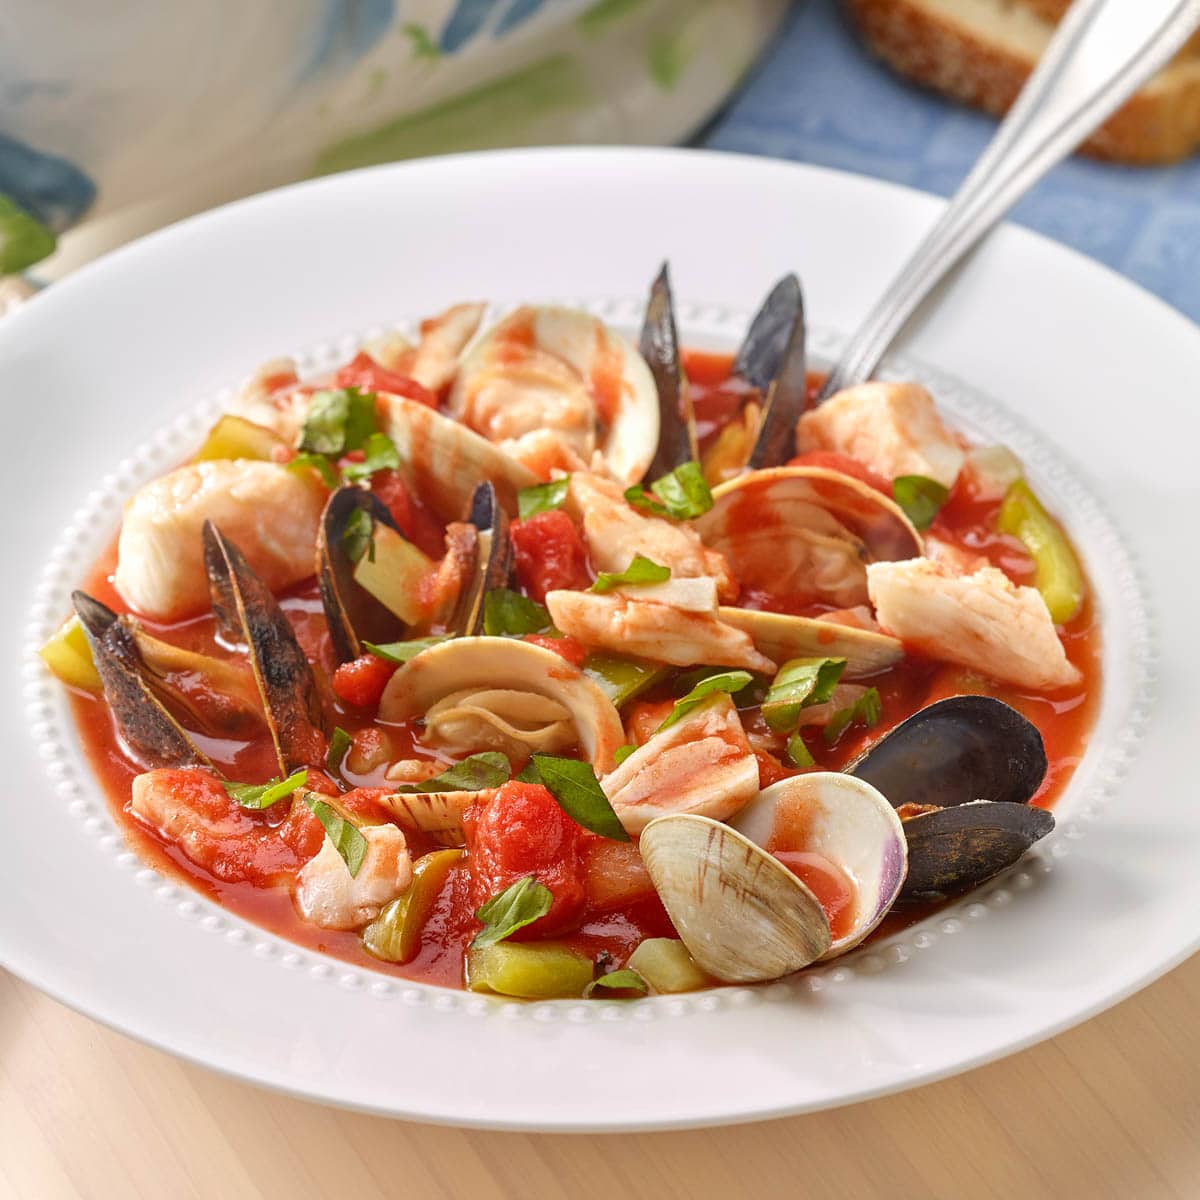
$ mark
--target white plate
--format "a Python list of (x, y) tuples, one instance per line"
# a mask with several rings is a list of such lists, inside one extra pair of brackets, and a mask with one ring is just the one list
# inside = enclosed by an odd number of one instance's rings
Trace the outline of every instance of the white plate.
[(146, 870), (125, 848), (80, 760), (56, 692), (29, 651), (65, 610), (67, 593), (116, 522), (120, 497), (182, 455), (216, 396), (266, 358), (297, 349), (315, 364), (349, 352), (364, 331), (463, 299), (583, 298), (627, 324), (661, 259), (671, 258), (687, 338), (731, 340), (767, 286), (787, 268), (801, 272), (819, 346), (852, 327), (937, 210), (933, 199), (878, 182), (770, 161), (681, 152), (581, 150), (466, 156), (343, 175), (242, 202), (148, 238), (73, 276), (0, 325), (0, 388), (9, 435), (3, 648), (10, 671), (0, 701), (5, 740), (0, 962), (76, 1008), (153, 1044), (243, 1078), (334, 1103), (435, 1121), (552, 1130), (668, 1127), (751, 1119), (825, 1107), (931, 1080), (1020, 1048), (1089, 1016), (1148, 982), (1193, 951), (1200, 931), (1200, 815), (1194, 769), (1200, 644), (1196, 615), (1200, 336), (1182, 317), (1099, 266), (1021, 230), (1004, 228), (962, 275), (904, 354), (968, 426), (1012, 442), (1083, 548), (1098, 589), (1106, 627), (1106, 690), (1094, 743), (1058, 811), (1060, 828), (1015, 872), (902, 936), (791, 982), (640, 1002), (508, 1003), (391, 980), (290, 946)]

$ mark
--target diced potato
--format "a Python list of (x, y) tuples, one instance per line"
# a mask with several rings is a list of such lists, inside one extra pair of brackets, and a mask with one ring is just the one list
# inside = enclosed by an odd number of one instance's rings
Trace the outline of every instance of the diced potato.
[(580, 997), (593, 978), (595, 965), (590, 959), (561, 944), (549, 943), (528, 944), (501, 942), (489, 946), (469, 948), (467, 959), (467, 985), (470, 990), (528, 999), (542, 999)]
[(682, 941), (669, 938), (654, 938), (644, 940), (637, 946), (626, 965), (640, 974), (655, 992), (674, 993), (698, 990), (710, 986), (712, 981), (694, 962)]
[(212, 428), (196, 456), (196, 461), (248, 459), (267, 461), (275, 461), (275, 451), (286, 448), (285, 442), (270, 429), (237, 415), (227, 414), (219, 418)]
[(96, 691), (101, 690), (101, 681), (96, 669), (88, 641), (77, 616), (72, 616), (39, 650), (40, 656), (54, 675), (64, 684), (85, 690)]
[(421, 595), (423, 581), (434, 568), (433, 562), (414, 545), (390, 527), (376, 521), (373, 532), (374, 556), (365, 552), (354, 568), (354, 578), (366, 590), (407, 625), (417, 624), (426, 615)]
[(463, 858), (465, 851), (458, 849), (449, 849), (425, 854), (413, 864), (413, 880), (407, 891), (386, 906), (378, 918), (365, 928), (362, 935), (364, 950), (385, 961), (404, 963), (415, 957), (419, 948), (421, 932), (448, 877), (450, 870)]

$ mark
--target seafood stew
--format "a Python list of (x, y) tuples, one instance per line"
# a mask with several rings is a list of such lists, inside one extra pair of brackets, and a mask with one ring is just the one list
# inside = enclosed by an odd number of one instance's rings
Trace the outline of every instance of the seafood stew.
[(83, 742), (128, 836), (143, 857), (244, 916), (318, 950), (413, 979), (515, 997), (628, 997), (776, 978), (837, 955), (1006, 869), (1053, 827), (1052, 805), (1082, 755), (1099, 697), (1099, 631), (1082, 562), (1005, 447), (972, 445), (947, 425), (928, 391), (913, 383), (868, 383), (815, 403), (821, 379), (808, 368), (801, 288), (792, 276), (773, 288), (735, 355), (682, 350), (665, 267), (653, 285), (637, 345), (586, 312), (528, 304), (487, 325), (483, 304), (461, 304), (424, 323), (414, 344), (396, 334), (368, 345), (329, 378), (302, 379), (286, 359), (263, 367), (189, 462), (143, 487), (128, 504), (118, 537), (75, 594), (75, 613), (42, 651), (68, 690)]

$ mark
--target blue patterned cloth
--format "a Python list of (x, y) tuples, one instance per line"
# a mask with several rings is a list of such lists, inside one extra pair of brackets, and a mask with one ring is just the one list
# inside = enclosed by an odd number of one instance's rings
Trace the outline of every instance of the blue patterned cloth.
[[(995, 121), (903, 82), (866, 53), (838, 11), (836, 0), (809, 0), (792, 12), (775, 45), (735, 100), (703, 137), (703, 144), (715, 148), (804, 161), (880, 177), (944, 195), (953, 192), (995, 130)], [(1011, 219), (1078, 249), (1134, 279), (1197, 321), (1200, 317), (1200, 159), (1165, 168), (1131, 168), (1076, 158), (1059, 166), (1013, 210)]]

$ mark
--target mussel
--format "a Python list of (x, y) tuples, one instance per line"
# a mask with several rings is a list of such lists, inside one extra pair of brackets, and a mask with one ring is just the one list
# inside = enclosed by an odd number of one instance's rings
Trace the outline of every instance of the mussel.
[(1047, 762), (1041, 735), (1035, 726), (1013, 708), (992, 697), (971, 695), (948, 698), (930, 705), (898, 725), (846, 768), (851, 775), (874, 785), (901, 813), (909, 850), (909, 871), (900, 900), (936, 899), (966, 891), (1014, 864), (1034, 843), (1054, 828), (1053, 815), (1029, 804), (1045, 777)]
[(650, 369), (657, 392), (659, 411), (659, 434), (657, 448), (645, 476), (651, 480), (661, 477), (686, 462), (699, 460), (695, 418), (682, 367), (668, 265), (665, 261), (652, 285), (639, 343), (640, 352)]

